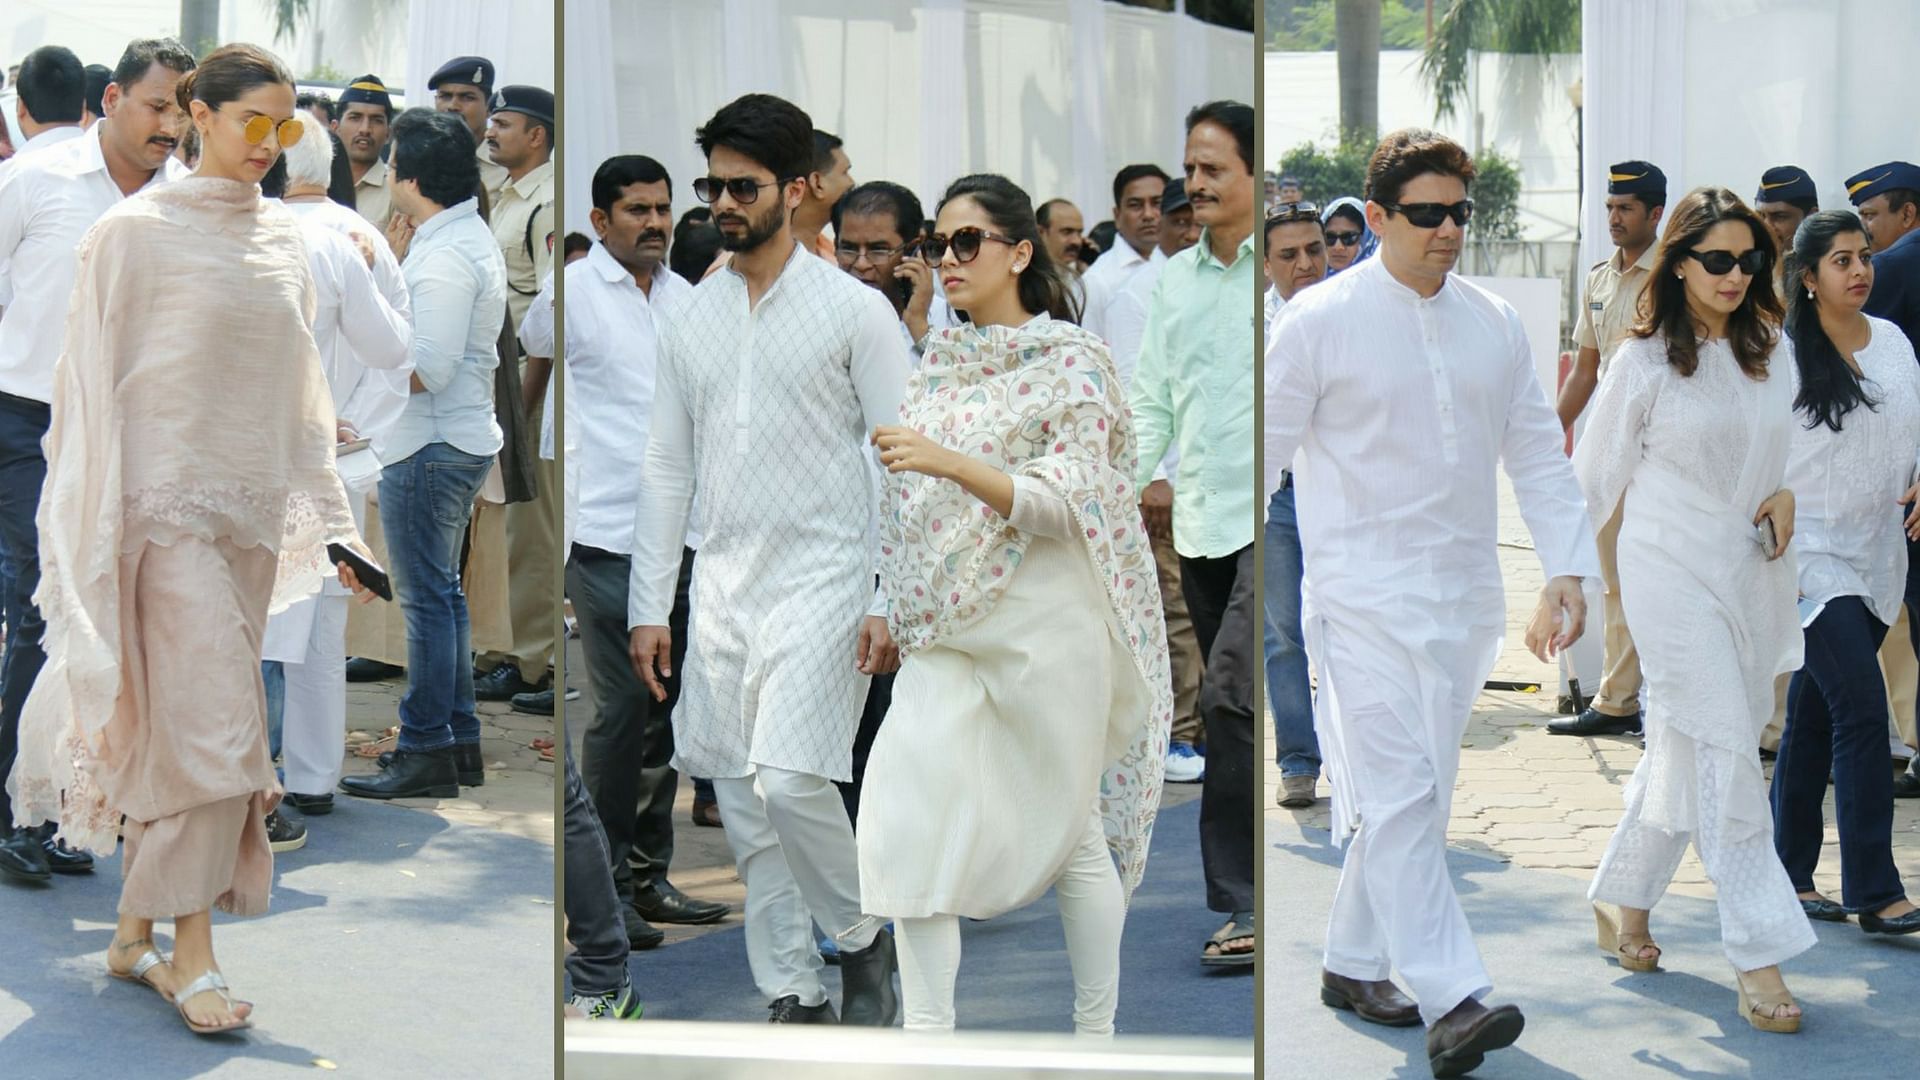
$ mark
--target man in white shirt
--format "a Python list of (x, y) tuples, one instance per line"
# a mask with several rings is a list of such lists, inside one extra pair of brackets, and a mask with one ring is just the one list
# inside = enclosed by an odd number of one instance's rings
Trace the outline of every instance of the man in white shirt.
[[(0, 324), (0, 546), (7, 564), (7, 646), (0, 674), (0, 775), (10, 772), (16, 755), (20, 711), (45, 658), (41, 645), (45, 625), (32, 599), (39, 581), (36, 515), (47, 465), (40, 445), (49, 425), (54, 366), (62, 348), (68, 302), (77, 269), (77, 246), (97, 219), (128, 195), (185, 174), (171, 156), (184, 121), (174, 93), (176, 82), (196, 65), (191, 53), (172, 39), (142, 39), (127, 46), (104, 97), (105, 119), (80, 136), (22, 159), (0, 179), (0, 264), (11, 264), (14, 298)], [(46, 834), (13, 831), (10, 799), (0, 791), (0, 871), (31, 879), (45, 879), (50, 866), (68, 872), (91, 868), (91, 859), (46, 844)]]
[(15, 156), (0, 164), (0, 175), (24, 157), (39, 149), (59, 144), (82, 134), (86, 83), (85, 68), (74, 53), (61, 46), (49, 45), (33, 50), (23, 61), (15, 106), (17, 122), (26, 139), (16, 150)]
[(1111, 340), (1107, 309), (1110, 302), (1137, 278), (1155, 278), (1166, 257), (1159, 248), (1162, 197), (1169, 178), (1160, 167), (1150, 164), (1132, 164), (1120, 169), (1113, 181), (1116, 242), (1091, 265), (1082, 277), (1086, 302), (1081, 325), (1094, 333)]
[(836, 239), (834, 253), (840, 268), (887, 298), (900, 318), (901, 336), (909, 351), (909, 364), (916, 362), (928, 333), (952, 326), (958, 322), (948, 302), (938, 294), (930, 266), (916, 254), (923, 208), (917, 197), (906, 187), (887, 181), (872, 181), (855, 187), (833, 208), (832, 223)]
[(850, 780), (851, 750), (870, 675), (897, 669), (898, 661), (876, 589), (872, 428), (896, 421), (907, 374), (895, 314), (885, 299), (799, 246), (789, 222), (812, 168), (812, 123), (802, 109), (770, 95), (751, 94), (724, 106), (697, 134), (710, 174), (693, 182), (733, 254), (730, 265), (701, 282), (664, 325), (646, 458), (637, 502), (629, 616), (633, 660), (657, 701), (667, 694), (661, 680), (674, 670), (669, 622), (693, 494), (699, 490), (703, 542), (695, 569), (688, 663), (674, 720), (677, 760), (687, 773), (712, 778), (736, 863), (747, 890), (746, 939), (756, 985), (770, 1000), (774, 1023), (834, 1023), (808, 916), (839, 943), (844, 994), (841, 1023), (887, 1026), (898, 1014), (892, 935), (862, 915), (854, 834), (834, 781)]
[[(327, 197), (334, 155), (331, 138), (302, 139), (283, 153), (287, 189), (281, 200), (299, 219), (316, 288), (317, 305), (312, 328), (331, 390), (338, 422), (338, 468), (358, 525), (364, 529), (367, 495), (381, 476), (379, 454), (409, 400), (411, 307), (400, 270), (383, 238), (355, 213)], [(269, 618), (262, 649), (269, 690), (269, 717), (280, 716), (278, 746), (284, 769), (287, 805), (305, 815), (329, 813), (341, 768), (346, 727), (345, 637), (351, 591), (327, 581), (321, 595), (308, 597)]]
[[(655, 702), (628, 657), (628, 593), (634, 546), (634, 514), (646, 453), (656, 375), (659, 319), (690, 296), (694, 288), (664, 265), (672, 226), (670, 177), (657, 160), (622, 154), (602, 163), (593, 176), (590, 222), (599, 240), (585, 258), (564, 270), (569, 455), (576, 459), (577, 524), (565, 565), (567, 594), (574, 606), (595, 708), (582, 741), (581, 774), (607, 836), (607, 850), (630, 945), (648, 949), (663, 939), (651, 923), (700, 924), (718, 921), (729, 913), (728, 905), (685, 897), (666, 877), (673, 850), (672, 810), (678, 786), (671, 715), (680, 691), (677, 675), (665, 678), (666, 699)], [(685, 660), (689, 591), (695, 556), (691, 546), (681, 551), (668, 625), (673, 639), (672, 671), (680, 671)]]
[[(1390, 1026), (1428, 1023), (1427, 1051), (1435, 1076), (1459, 1076), (1517, 1038), (1525, 1021), (1512, 1004), (1489, 1010), (1479, 1001), (1491, 988), (1446, 866), (1446, 827), (1464, 728), (1504, 635), (1504, 594), (1496, 547), (1497, 469), (1504, 464), (1549, 578), (1527, 632), (1528, 645), (1543, 658), (1580, 637), (1586, 610), (1581, 581), (1599, 573), (1590, 515), (1563, 449), (1561, 428), (1536, 376), (1519, 317), (1509, 304), (1452, 274), (1464, 236), (1473, 161), (1460, 146), (1429, 131), (1389, 133), (1371, 157), (1366, 185), (1368, 226), (1383, 240), (1377, 257), (1295, 296), (1276, 325), (1265, 368), (1265, 489), (1271, 494), (1290, 461), (1299, 467), (1300, 530), (1305, 567), (1302, 629), (1319, 675), (1319, 731), (1332, 784), (1334, 840), (1348, 847), (1329, 925), (1321, 992), (1325, 1003)], [(1418, 1008), (1388, 980), (1392, 968), (1409, 981)]]
[(408, 688), (400, 703), (400, 731), (395, 750), (378, 775), (343, 777), (340, 790), (367, 798), (456, 798), (459, 784), (477, 786), (485, 781), (472, 679), (469, 614), (457, 562), (474, 501), (503, 442), (492, 402), (497, 343), (505, 315), (506, 277), (502, 257), (473, 195), (479, 180), (473, 140), (464, 123), (443, 113), (409, 112), (395, 120), (389, 185), (396, 207), (413, 225), (402, 264), (413, 308), (411, 395), (389, 435), (388, 457), (379, 482), (378, 501), (391, 574), (407, 626)]

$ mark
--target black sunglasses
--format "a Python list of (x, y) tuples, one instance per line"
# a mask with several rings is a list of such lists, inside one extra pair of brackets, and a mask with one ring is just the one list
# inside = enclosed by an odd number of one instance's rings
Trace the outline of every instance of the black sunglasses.
[(1464, 227), (1471, 218), (1474, 208), (1474, 200), (1464, 199), (1453, 204), (1430, 203), (1411, 203), (1405, 204), (1379, 203), (1389, 213), (1400, 213), (1415, 227), (1425, 229), (1438, 228), (1445, 219), (1451, 218), (1456, 225)]
[(1717, 250), (1702, 251), (1688, 248), (1683, 254), (1698, 261), (1708, 273), (1717, 276), (1728, 274), (1737, 265), (1748, 277), (1758, 277), (1770, 266), (1772, 259), (1768, 251), (1761, 248), (1753, 248), (1737, 258), (1727, 251)]
[(1362, 232), (1352, 231), (1326, 233), (1326, 240), (1330, 245), (1339, 246), (1356, 246), (1360, 244), (1363, 236)]
[(723, 191), (730, 195), (736, 203), (743, 206), (752, 204), (757, 201), (760, 189), (781, 186), (785, 181), (778, 180), (768, 183), (757, 182), (748, 177), (739, 177), (727, 179), (711, 176), (695, 178), (692, 184), (693, 192), (702, 203), (711, 204), (717, 200)]
[(930, 263), (939, 263), (950, 246), (958, 262), (965, 264), (978, 257), (982, 240), (993, 240), (1013, 246), (1021, 241), (971, 226), (956, 230), (950, 238), (939, 234), (933, 235), (920, 242), (920, 251)]

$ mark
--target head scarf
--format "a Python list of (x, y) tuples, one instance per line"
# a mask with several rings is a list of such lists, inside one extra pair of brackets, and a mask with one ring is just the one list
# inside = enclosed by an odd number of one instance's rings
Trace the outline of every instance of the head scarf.
[[(1321, 220), (1323, 227), (1329, 224), (1336, 211), (1350, 207), (1360, 219), (1362, 234), (1358, 250), (1348, 268), (1357, 265), (1372, 256), (1378, 247), (1378, 238), (1371, 230), (1366, 221), (1363, 202), (1355, 197), (1348, 196), (1337, 198), (1322, 211)], [(1328, 277), (1339, 273), (1329, 265)]]
[[(1041, 316), (1021, 327), (960, 325), (929, 336), (921, 363), (908, 379), (903, 422), (940, 445), (1051, 487), (1067, 504), (1107, 595), (1110, 624), (1126, 644), (1151, 701), (1117, 759), (1107, 763), (1100, 782), (1101, 815), (1127, 898), (1141, 878), (1160, 797), (1172, 710), (1171, 680), (1162, 604), (1150, 541), (1140, 517), (1133, 478), (1137, 452), (1124, 388), (1104, 342), (1077, 326)], [(891, 478), (882, 525), (882, 564), (893, 635), (907, 656), (982, 618), (1004, 592), (1031, 539), (958, 485), (916, 473)]]

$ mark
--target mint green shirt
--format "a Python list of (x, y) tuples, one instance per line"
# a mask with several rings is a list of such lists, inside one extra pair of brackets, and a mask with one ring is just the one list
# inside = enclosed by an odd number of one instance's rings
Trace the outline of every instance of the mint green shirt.
[(1174, 476), (1173, 532), (1176, 551), (1189, 558), (1222, 558), (1253, 543), (1256, 528), (1255, 425), (1253, 371), (1259, 307), (1252, 233), (1240, 244), (1231, 267), (1212, 256), (1208, 228), (1197, 244), (1167, 260), (1153, 294), (1130, 398), (1139, 452), (1136, 482), (1144, 490), (1170, 446), (1179, 451)]

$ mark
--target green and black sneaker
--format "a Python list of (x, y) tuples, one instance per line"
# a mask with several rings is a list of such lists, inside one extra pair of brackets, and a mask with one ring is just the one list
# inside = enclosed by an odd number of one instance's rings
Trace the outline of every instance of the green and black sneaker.
[(630, 1020), (642, 1018), (643, 1006), (638, 1000), (630, 981), (616, 991), (601, 995), (585, 995), (576, 993), (570, 998), (568, 1004), (589, 1019)]

